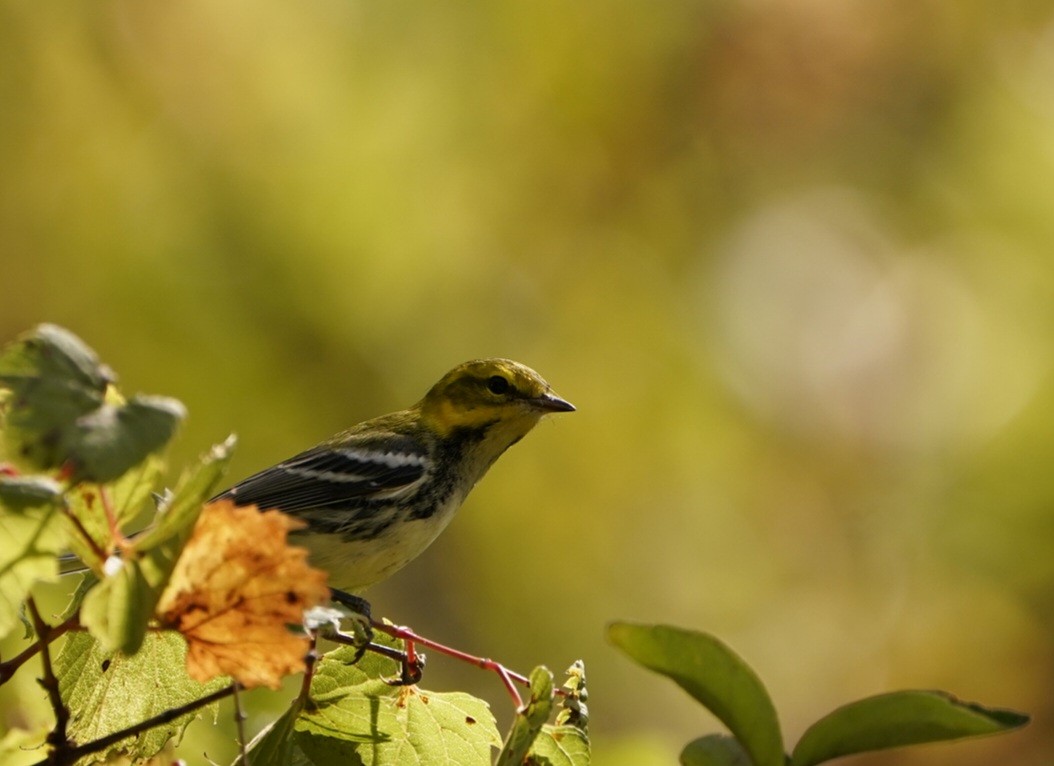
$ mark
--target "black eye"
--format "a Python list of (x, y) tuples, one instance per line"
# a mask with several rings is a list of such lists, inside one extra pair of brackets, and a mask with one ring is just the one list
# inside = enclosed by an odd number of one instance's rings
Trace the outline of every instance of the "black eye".
[(487, 389), (492, 393), (496, 395), (501, 395), (507, 393), (510, 388), (510, 384), (508, 380), (502, 376), (498, 375), (493, 375), (486, 381)]

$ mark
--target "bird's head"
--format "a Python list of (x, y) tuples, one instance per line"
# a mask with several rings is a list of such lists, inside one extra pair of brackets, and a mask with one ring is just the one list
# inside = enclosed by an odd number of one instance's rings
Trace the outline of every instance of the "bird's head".
[(498, 358), (468, 361), (454, 368), (432, 387), (419, 404), (423, 417), (436, 432), (445, 435), (456, 429), (489, 428), (495, 426), (507, 435), (510, 444), (522, 437), (547, 413), (574, 411), (574, 406), (554, 394), (550, 386), (537, 372), (515, 361)]

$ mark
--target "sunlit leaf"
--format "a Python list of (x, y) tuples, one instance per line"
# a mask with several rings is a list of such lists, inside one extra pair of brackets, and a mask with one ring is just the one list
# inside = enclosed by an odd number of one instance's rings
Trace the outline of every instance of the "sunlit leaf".
[(20, 609), (33, 584), (38, 581), (55, 581), (59, 573), (57, 555), (66, 547), (67, 527), (61, 511), (61, 488), (53, 481), (42, 478), (0, 477), (0, 538), (4, 542), (0, 547), (0, 637), (7, 635), (19, 622)]
[[(114, 545), (109, 522), (102, 503), (108, 502), (119, 528), (123, 529), (126, 524), (140, 515), (150, 501), (151, 494), (158, 488), (165, 462), (157, 455), (150, 455), (138, 465), (129, 470), (116, 480), (104, 486), (90, 483), (81, 483), (72, 488), (67, 494), (70, 512), (79, 522), (78, 534), (71, 536), (70, 549), (88, 567), (98, 571), (104, 561), (96, 554), (95, 550), (110, 551)], [(94, 543), (94, 547), (82, 538), (86, 533)]]
[(653, 626), (616, 623), (609, 627), (608, 635), (612, 642), (633, 659), (649, 669), (668, 676), (720, 719), (741, 742), (756, 766), (782, 766), (785, 758), (775, 709), (761, 681), (746, 663), (728, 647), (710, 635), (666, 626)]
[(81, 605), (80, 622), (98, 640), (105, 651), (118, 651), (129, 654), (138, 651), (146, 635), (156, 597), (146, 580), (138, 561), (119, 561), (117, 571), (105, 577), (87, 592)]
[(93, 572), (83, 571), (77, 580), (77, 585), (74, 591), (70, 596), (69, 600), (65, 607), (59, 615), (59, 620), (64, 621), (72, 617), (78, 613), (87, 594), (96, 586), (99, 581)]
[(1014, 711), (986, 708), (980, 705), (961, 701), (944, 692), (908, 690), (877, 695), (842, 706), (815, 723), (804, 733), (794, 750), (791, 761), (794, 766), (809, 766), (841, 756), (908, 745), (1000, 733), (1024, 726), (1029, 720), (1028, 716)]
[(530, 674), (530, 694), (523, 707), (518, 710), (506, 739), (502, 750), (496, 762), (497, 766), (520, 766), (523, 762), (543, 727), (548, 720), (553, 706), (553, 674), (544, 667), (536, 667)]
[(115, 481), (108, 484), (112, 506), (119, 526), (123, 526), (141, 516), (145, 509), (152, 509), (154, 505), (152, 497), (154, 492), (158, 490), (166, 462), (154, 453), (146, 457), (141, 463), (131, 468)]
[(307, 550), (287, 545), (287, 533), (301, 523), (277, 511), (260, 512), (254, 507), (237, 507), (227, 500), (207, 505), (179, 559), (168, 586), (157, 607), (162, 623), (182, 633), (189, 643), (188, 670), (192, 677), (202, 681), (219, 675), (230, 675), (246, 687), (267, 686), (278, 689), (284, 676), (303, 670), (309, 644), (305, 635), (292, 633), (287, 626), (300, 624), (305, 610), (329, 599), (325, 573), (307, 566)]
[[(590, 763), (591, 751), (589, 739), (586, 729), (588, 721), (588, 710), (585, 702), (588, 697), (586, 686), (584, 663), (580, 660), (572, 664), (567, 671), (568, 678), (562, 686), (564, 693), (553, 701), (559, 703), (559, 711), (556, 717), (556, 725), (544, 724), (535, 738), (525, 763), (534, 766), (585, 766)], [(532, 690), (534, 677), (532, 673)]]
[[(71, 710), (69, 735), (78, 742), (87, 742), (123, 729), (201, 698), (223, 686), (225, 682), (222, 678), (203, 684), (189, 678), (185, 671), (186, 642), (178, 634), (167, 632), (152, 632), (146, 636), (139, 653), (129, 656), (107, 652), (88, 633), (70, 634), (55, 662), (55, 672), (59, 679), (61, 695)], [(149, 758), (160, 751), (173, 736), (178, 741), (186, 727), (200, 712), (193, 712), (124, 740), (78, 763), (83, 764), (102, 761), (121, 752), (133, 758)], [(202, 709), (215, 713), (216, 705)]]
[(588, 766), (591, 759), (590, 741), (584, 731), (574, 726), (545, 724), (536, 738), (524, 763), (528, 766)]
[(102, 504), (102, 490), (99, 485), (84, 483), (72, 488), (67, 494), (70, 516), (76, 520), (77, 528), (76, 533), (70, 536), (70, 553), (75, 556), (82, 566), (98, 571), (105, 560), (106, 554), (113, 546), (111, 529)]
[(345, 647), (326, 654), (317, 667), (311, 690), (311, 701), (296, 723), (299, 745), (316, 766), (343, 766), (349, 762), (369, 766), (397, 764), (457, 766), (490, 765), (491, 751), (501, 745), (493, 716), (487, 703), (463, 693), (441, 693), (389, 685), (382, 679), (397, 676), (398, 668), (395, 662), (368, 652), (357, 665), (349, 664), (354, 658), (354, 650)]
[(560, 710), (556, 718), (556, 724), (573, 726), (580, 729), (584, 732), (587, 728), (589, 716), (587, 703), (588, 695), (585, 673), (585, 666), (583, 660), (577, 660), (566, 671), (568, 678), (562, 686), (563, 692), (559, 700)]

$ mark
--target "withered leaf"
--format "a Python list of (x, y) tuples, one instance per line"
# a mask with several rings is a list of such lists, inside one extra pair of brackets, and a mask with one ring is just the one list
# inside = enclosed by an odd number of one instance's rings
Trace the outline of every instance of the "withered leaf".
[(309, 647), (306, 636), (294, 634), (289, 627), (301, 624), (304, 610), (320, 604), (328, 598), (325, 572), (308, 567), (306, 550), (287, 545), (287, 533), (301, 523), (277, 511), (260, 512), (255, 506), (237, 507), (225, 500), (205, 506), (158, 605), (160, 622), (184, 635), (189, 645), (187, 664), (189, 676), (201, 682), (225, 674), (249, 688), (263, 685), (278, 689), (283, 676), (304, 670), (304, 658)]

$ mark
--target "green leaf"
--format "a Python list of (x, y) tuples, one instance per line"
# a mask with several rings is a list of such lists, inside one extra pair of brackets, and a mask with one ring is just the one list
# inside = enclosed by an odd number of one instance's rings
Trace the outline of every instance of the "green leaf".
[(491, 750), (501, 745), (493, 716), (486, 703), (463, 693), (437, 693), (413, 687), (397, 687), (387, 684), (384, 679), (397, 675), (398, 669), (394, 661), (368, 653), (355, 665), (349, 664), (354, 658), (354, 649), (343, 647), (325, 655), (317, 666), (311, 689), (310, 701), (296, 723), (297, 743), (316, 766), (344, 766), (349, 763), (367, 766), (386, 766), (390, 764), (462, 766), (489, 765)]
[(172, 497), (159, 512), (157, 523), (135, 542), (136, 557), (112, 563), (113, 571), (88, 593), (83, 602), (81, 618), (84, 625), (109, 651), (136, 652), (142, 641), (161, 595), (170, 578), (177, 559), (191, 533), (205, 501), (225, 471), (232, 453), (233, 439), (229, 439), (222, 445), (218, 445), (203, 457), (197, 466), (185, 473)]
[(1028, 716), (1014, 711), (986, 708), (974, 703), (963, 702), (944, 692), (908, 690), (883, 694), (867, 698), (842, 706), (815, 723), (805, 732), (795, 748), (791, 760), (792, 766), (808, 766), (845, 755), (914, 744), (933, 742), (1004, 732), (1023, 726), (1030, 720)]
[[(590, 761), (590, 744), (585, 731), (578, 726), (566, 724), (550, 725), (547, 722), (554, 707), (553, 676), (545, 667), (536, 667), (530, 675), (530, 697), (516, 717), (496, 762), (496, 766), (518, 766), (523, 763), (532, 766), (587, 766)], [(584, 722), (585, 699), (584, 668), (578, 661), (568, 671), (570, 680), (563, 686), (569, 695), (562, 700), (565, 704), (558, 716), (558, 720), (572, 720)], [(574, 703), (566, 707), (569, 700)]]
[(237, 441), (233, 434), (221, 444), (214, 445), (210, 451), (201, 457), (198, 464), (184, 473), (171, 496), (159, 509), (156, 523), (139, 538), (137, 545), (142, 551), (172, 540), (189, 537), (189, 533), (197, 519), (205, 502), (212, 496), (219, 482), (226, 473)]
[(221, 444), (215, 446), (200, 459), (198, 465), (184, 473), (172, 494), (159, 510), (155, 524), (136, 541), (136, 549), (141, 552), (140, 562), (145, 576), (151, 587), (156, 593), (156, 597), (150, 608), (154, 609), (157, 599), (170, 578), (178, 558), (191, 534), (205, 504), (226, 472), (233, 454), (236, 438), (231, 436)]
[(20, 610), (33, 584), (38, 581), (56, 581), (59, 575), (58, 555), (65, 547), (67, 540), (67, 526), (61, 510), (61, 488), (52, 480), (38, 477), (19, 478), (0, 477), (0, 539), (4, 540), (0, 548), (0, 637), (7, 635), (20, 621)]
[(568, 677), (562, 687), (564, 693), (559, 700), (560, 709), (556, 717), (556, 725), (544, 724), (535, 738), (525, 762), (530, 765), (567, 766), (588, 766), (591, 758), (591, 748), (586, 728), (588, 720), (588, 710), (585, 703), (588, 696), (586, 687), (584, 663), (579, 659), (566, 670)]
[[(88, 567), (98, 571), (102, 563), (95, 552), (96, 548), (107, 551), (113, 547), (111, 529), (102, 504), (105, 493), (118, 525), (122, 529), (145, 510), (152, 494), (159, 486), (165, 462), (158, 455), (149, 455), (143, 462), (128, 471), (115, 481), (105, 485), (81, 483), (67, 493), (70, 512), (78, 521), (82, 532), (71, 536), (70, 549)], [(82, 538), (85, 532), (95, 543), (95, 548)]]
[(591, 757), (589, 740), (586, 734), (579, 728), (567, 725), (551, 725), (545, 724), (537, 737), (524, 763), (530, 766), (588, 766)]
[[(185, 669), (186, 643), (179, 634), (170, 632), (151, 632), (146, 638), (139, 652), (131, 656), (109, 653), (87, 633), (74, 633), (69, 636), (55, 662), (55, 672), (59, 679), (60, 693), (72, 712), (68, 734), (78, 743), (87, 743), (198, 699), (223, 687), (227, 681), (221, 678), (202, 685), (187, 676)], [(188, 724), (199, 714), (195, 711), (122, 741), (101, 752), (85, 757), (80, 765), (102, 761), (116, 754), (125, 754), (133, 759), (148, 758), (158, 753), (171, 738), (178, 742)], [(207, 706), (215, 717), (216, 705)]]
[(719, 734), (711, 734), (692, 741), (683, 749), (679, 759), (682, 766), (752, 766), (750, 758), (740, 743), (735, 737)]
[(170, 398), (138, 396), (125, 404), (114, 393), (107, 397), (107, 385), (113, 381), (113, 374), (99, 362), (94, 352), (70, 332), (52, 325), (42, 325), (7, 348), (0, 357), (0, 385), (9, 388), (12, 396), (5, 402), (6, 418), (4, 437), (8, 454), (35, 468), (46, 470), (69, 464), (73, 481), (110, 482), (167, 444), (186, 412), (180, 403)]
[(72, 333), (53, 325), (43, 324), (8, 346), (0, 356), (0, 385), (11, 390), (11, 396), (5, 405), (6, 417), (4, 436), (8, 456), (35, 468), (47, 470), (65, 463), (65, 440), (76, 419), (102, 406), (107, 385), (113, 380), (112, 373), (99, 362), (94, 352)]
[(65, 457), (73, 465), (73, 480), (100, 483), (113, 481), (163, 447), (170, 441), (186, 413), (182, 404), (174, 399), (152, 396), (136, 396), (123, 405), (107, 404), (79, 418), (68, 432), (65, 441)]
[(588, 723), (588, 707), (586, 703), (588, 698), (585, 675), (585, 668), (583, 660), (576, 660), (566, 671), (568, 677), (562, 687), (564, 693), (561, 698), (560, 703), (561, 708), (556, 718), (556, 725), (567, 724), (580, 729), (585, 733)]
[(630, 657), (645, 667), (669, 677), (719, 718), (740, 741), (756, 766), (783, 766), (785, 758), (777, 716), (770, 698), (759, 678), (743, 660), (719, 640), (707, 634), (666, 626), (653, 626), (616, 623), (609, 627), (608, 634), (611, 641)]
[[(247, 749), (251, 766), (288, 766), (300, 757), (306, 760), (296, 743), (294, 725), (303, 708), (302, 699), (297, 697), (283, 715), (262, 730), (250, 743)], [(234, 762), (234, 766), (240, 766), (245, 762), (239, 755)]]
[(0, 476), (0, 506), (4, 507), (16, 512), (32, 508), (48, 506), (56, 507), (62, 505), (62, 487), (50, 478), (37, 476), (17, 477)]
[(150, 454), (139, 464), (131, 468), (115, 481), (108, 484), (112, 506), (119, 526), (123, 526), (139, 517), (145, 509), (154, 510), (153, 494), (159, 489), (166, 463), (157, 454)]
[(504, 746), (496, 761), (496, 766), (521, 766), (542, 728), (548, 720), (553, 706), (553, 675), (546, 668), (539, 666), (530, 673), (530, 696), (522, 708), (518, 711), (505, 741)]
[(139, 561), (118, 561), (119, 567), (117, 572), (104, 578), (86, 593), (81, 606), (80, 617), (82, 625), (98, 640), (105, 651), (132, 654), (139, 650), (145, 637), (159, 594), (149, 587)]
[(89, 592), (96, 586), (99, 581), (97, 577), (92, 572), (82, 570), (75, 590), (71, 595), (67, 604), (59, 616), (59, 621), (63, 622), (72, 617), (79, 612), (84, 599)]
[(88, 402), (97, 394), (101, 396), (107, 384), (113, 381), (113, 373), (100, 363), (94, 351), (70, 331), (56, 325), (44, 323), (23, 335), (5, 348), (0, 356), (0, 381), (18, 396), (36, 387), (38, 378), (45, 376), (50, 379), (64, 381), (73, 394), (62, 399), (66, 401), (79, 396)]

